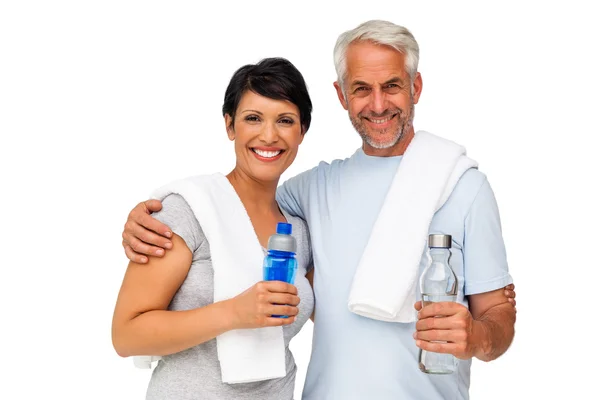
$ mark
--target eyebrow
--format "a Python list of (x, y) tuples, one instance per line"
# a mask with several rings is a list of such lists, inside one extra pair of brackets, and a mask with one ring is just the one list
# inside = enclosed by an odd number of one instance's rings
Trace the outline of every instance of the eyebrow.
[[(241, 113), (248, 113), (250, 112), (255, 113), (261, 115), (263, 115), (263, 113), (257, 110), (249, 109), (245, 110), (242, 110)], [(298, 116), (296, 113), (290, 112), (286, 112), (278, 114), (279, 117), (286, 115), (290, 115), (294, 116), (298, 118)]]
[[(403, 80), (399, 77), (394, 77), (384, 82), (383, 85), (385, 85), (393, 83), (403, 83)], [(357, 80), (352, 83), (352, 86), (372, 86), (368, 83), (363, 81)]]

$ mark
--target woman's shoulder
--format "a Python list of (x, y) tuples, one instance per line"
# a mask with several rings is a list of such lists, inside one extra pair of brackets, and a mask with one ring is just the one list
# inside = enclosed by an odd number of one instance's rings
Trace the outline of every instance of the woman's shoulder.
[(170, 228), (173, 232), (182, 237), (192, 252), (193, 253), (199, 250), (206, 241), (205, 235), (193, 211), (185, 197), (176, 193), (171, 193), (162, 199), (162, 209), (158, 212), (153, 214), (152, 216)]

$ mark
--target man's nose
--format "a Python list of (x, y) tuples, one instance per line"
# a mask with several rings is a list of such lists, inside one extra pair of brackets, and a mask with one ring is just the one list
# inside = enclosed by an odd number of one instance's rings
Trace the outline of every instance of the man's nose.
[(379, 88), (373, 90), (371, 94), (370, 108), (373, 113), (379, 114), (383, 114), (387, 107), (387, 101), (385, 93)]

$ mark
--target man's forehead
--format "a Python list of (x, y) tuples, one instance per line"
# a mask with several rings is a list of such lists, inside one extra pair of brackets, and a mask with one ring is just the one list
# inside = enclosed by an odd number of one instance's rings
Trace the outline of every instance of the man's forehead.
[(397, 50), (389, 46), (373, 44), (369, 42), (362, 42), (357, 44), (353, 44), (349, 46), (346, 59), (347, 65), (347, 81), (351, 83), (355, 81), (374, 82), (382, 83), (392, 79), (405, 79), (407, 74), (405, 69), (404, 54)]
[(360, 85), (381, 85), (393, 83), (402, 84), (408, 79), (408, 75), (403, 68), (385, 69), (383, 68), (378, 71), (376, 70), (370, 70), (358, 69), (353, 72), (349, 69), (346, 80), (351, 86)]

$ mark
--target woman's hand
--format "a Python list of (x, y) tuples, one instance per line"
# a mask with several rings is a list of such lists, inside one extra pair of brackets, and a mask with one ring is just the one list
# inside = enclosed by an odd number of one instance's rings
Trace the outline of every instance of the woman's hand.
[[(294, 322), (299, 311), (297, 306), (300, 302), (296, 286), (280, 281), (262, 281), (257, 283), (247, 290), (235, 297), (229, 300), (232, 312), (234, 329), (247, 329), (274, 326), (290, 325)], [(283, 316), (288, 316), (288, 318), (276, 317), (272, 315)]]

